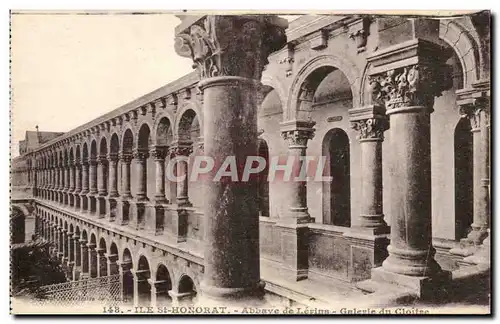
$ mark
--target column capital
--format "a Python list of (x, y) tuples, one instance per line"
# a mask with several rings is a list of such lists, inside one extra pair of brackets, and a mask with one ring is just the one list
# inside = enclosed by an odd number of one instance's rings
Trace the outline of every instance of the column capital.
[(280, 129), (282, 137), (288, 142), (290, 148), (306, 148), (308, 140), (313, 138), (314, 136), (315, 129), (313, 128), (316, 123), (313, 121), (306, 121), (294, 120), (280, 123)]
[(486, 125), (489, 125), (490, 106), (491, 102), (490, 93), (490, 86), (489, 81), (484, 81), (473, 84), (471, 88), (461, 89), (456, 91), (457, 97), (457, 104), (459, 107), (459, 114), (463, 117), (468, 118), (471, 124), (472, 131), (477, 130), (481, 127), (481, 112), (485, 112), (484, 116)]
[(133, 158), (139, 160), (144, 160), (148, 158), (149, 156), (149, 154), (148, 149), (134, 149), (132, 153)]
[(108, 153), (107, 156), (106, 156), (109, 161), (113, 161), (114, 162), (118, 161), (119, 157), (118, 153)]
[(107, 159), (106, 155), (101, 155), (97, 156), (97, 163), (101, 165), (103, 165), (107, 163)]
[(368, 140), (372, 141), (377, 140), (383, 141), (384, 137), (384, 133), (389, 127), (389, 123), (388, 118), (385, 114), (385, 108), (380, 105), (371, 105), (363, 107), (350, 109), (349, 111), (351, 127), (358, 132), (358, 139), (361, 141)]
[(172, 158), (176, 156), (189, 156), (193, 151), (193, 147), (192, 142), (188, 141), (180, 142), (179, 141), (174, 143), (169, 147), (168, 151), (168, 155)]
[(130, 163), (132, 161), (133, 157), (134, 156), (130, 153), (126, 153), (122, 152), (119, 154), (119, 158), (122, 162), (126, 163)]
[(280, 49), (286, 42), (286, 35), (285, 30), (288, 26), (287, 20), (271, 15), (263, 15), (243, 16), (229, 15), (225, 16), (219, 15), (208, 15), (206, 16), (186, 16), (180, 17), (183, 21), (176, 29), (175, 49), (178, 55), (191, 58), (193, 62), (193, 68), (197, 68), (200, 79), (224, 76), (234, 76), (260, 80), (263, 68), (268, 62), (267, 58), (269, 54)]
[(149, 154), (156, 160), (164, 160), (166, 156), (168, 151), (168, 147), (166, 146), (162, 146), (156, 145), (151, 148)]
[(407, 107), (425, 107), (431, 111), (435, 97), (441, 96), (442, 92), (448, 90), (452, 87), (452, 67), (444, 63), (452, 53), (448, 50), (434, 43), (417, 38), (406, 42), (395, 45), (374, 53), (368, 60), (372, 65), (368, 78), (369, 86), (373, 102), (385, 106), (388, 114), (397, 112), (396, 108)]

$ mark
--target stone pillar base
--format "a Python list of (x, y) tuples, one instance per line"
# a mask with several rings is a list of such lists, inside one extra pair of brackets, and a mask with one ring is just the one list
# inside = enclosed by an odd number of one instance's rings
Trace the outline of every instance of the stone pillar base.
[(130, 203), (126, 200), (118, 200), (117, 202), (116, 213), (116, 217), (115, 222), (119, 225), (126, 225), (129, 223), (130, 207)]
[(161, 203), (153, 202), (147, 206), (147, 212), (146, 229), (154, 235), (160, 235), (163, 233), (164, 229), (165, 211), (165, 207)]
[(105, 196), (100, 196), (96, 197), (96, 213), (98, 218), (105, 218), (106, 216), (106, 207), (107, 203), (106, 198)]
[(390, 242), (389, 233), (381, 234), (374, 234), (375, 231), (369, 228), (360, 228), (354, 227), (343, 234), (344, 237), (349, 238), (350, 243), (349, 256), (349, 264), (348, 277), (351, 282), (355, 282), (370, 279), (370, 268), (373, 269), (381, 266), (383, 262), (388, 256), (387, 248)]
[(180, 208), (174, 208), (169, 210), (171, 214), (171, 229), (170, 227), (171, 232), (178, 243), (185, 242), (187, 237), (188, 219), (188, 213), (186, 209)]
[(74, 205), (75, 209), (80, 209), (81, 207), (81, 197), (78, 193), (74, 195)]
[(283, 274), (292, 280), (297, 281), (309, 278), (308, 277), (308, 246), (307, 237), (309, 230), (307, 224), (276, 223), (276, 225), (280, 233), (281, 250)]
[(107, 212), (107, 217), (110, 222), (114, 222), (116, 218), (117, 214), (117, 199), (114, 197), (108, 197), (106, 200), (106, 206), (105, 208)]
[(265, 303), (264, 296), (265, 292), (264, 288), (266, 282), (260, 281), (253, 286), (238, 288), (225, 288), (209, 286), (205, 285), (203, 282), (200, 284), (202, 293), (198, 298), (198, 304), (205, 306), (230, 306), (253, 307), (262, 307)]
[(89, 209), (88, 209), (90, 214), (92, 214), (96, 213), (97, 209), (97, 200), (95, 196), (93, 195), (88, 195), (88, 205)]
[(128, 225), (132, 227), (132, 228), (136, 230), (140, 230), (145, 229), (146, 222), (147, 210), (146, 206), (147, 202), (137, 201), (130, 201), (129, 204), (130, 204), (129, 213), (129, 221)]
[(81, 194), (80, 196), (81, 200), (81, 204), (80, 209), (81, 212), (85, 212), (88, 211), (89, 208), (88, 203), (89, 200), (86, 194)]
[(384, 267), (379, 267), (372, 270), (371, 277), (373, 281), (406, 287), (414, 292), (421, 300), (435, 300), (443, 298), (443, 293), (446, 293), (446, 289), (443, 288), (450, 285), (451, 281), (451, 272), (442, 270), (431, 277), (418, 277), (403, 275), (388, 271), (382, 268)]

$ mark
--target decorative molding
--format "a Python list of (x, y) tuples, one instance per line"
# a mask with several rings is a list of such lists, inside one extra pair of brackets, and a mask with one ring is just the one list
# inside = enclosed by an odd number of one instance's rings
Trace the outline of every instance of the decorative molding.
[(368, 79), (373, 102), (378, 104), (385, 105), (388, 110), (405, 106), (422, 106), (432, 108), (435, 97), (441, 96), (442, 92), (452, 87), (451, 70), (451, 66), (444, 64), (435, 64), (432, 65), (428, 64), (415, 64), (390, 70), (376, 75), (369, 76)]

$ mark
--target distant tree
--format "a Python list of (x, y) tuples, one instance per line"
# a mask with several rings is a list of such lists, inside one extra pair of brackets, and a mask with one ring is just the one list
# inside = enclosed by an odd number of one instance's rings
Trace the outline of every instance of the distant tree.
[(11, 294), (14, 296), (36, 295), (39, 287), (64, 282), (68, 281), (67, 280), (60, 262), (49, 254), (50, 243), (42, 241), (36, 241), (29, 244), (23, 245), (15, 245), (11, 252)]

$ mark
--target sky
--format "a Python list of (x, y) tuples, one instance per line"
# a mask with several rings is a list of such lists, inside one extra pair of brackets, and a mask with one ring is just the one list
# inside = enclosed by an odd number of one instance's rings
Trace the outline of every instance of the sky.
[[(49, 131), (66, 132), (101, 115), (183, 76), (192, 71), (192, 63), (189, 59), (178, 56), (174, 49), (174, 29), (181, 21), (171, 14), (123, 15), (31, 14), (13, 14), (11, 23), (11, 149), (13, 156), (18, 155), (18, 142), (24, 139), (26, 130), (34, 130), (37, 124), (40, 131)], [(285, 16), (292, 21), (295, 16)]]

